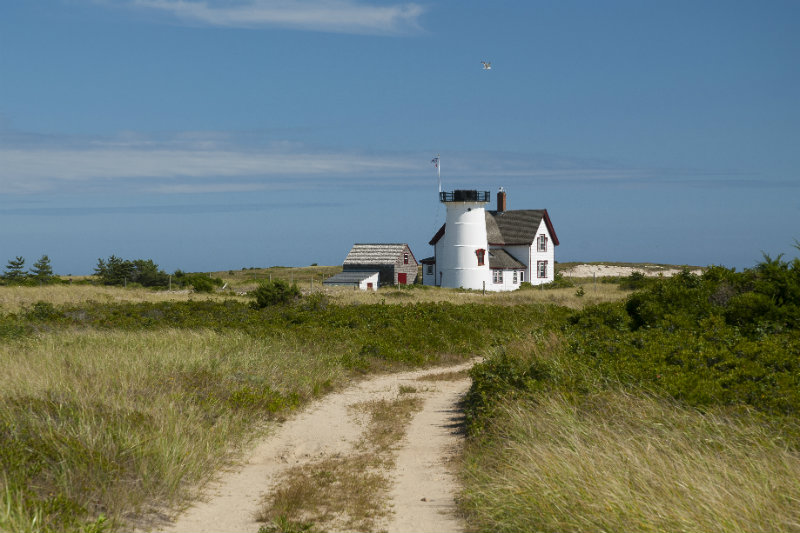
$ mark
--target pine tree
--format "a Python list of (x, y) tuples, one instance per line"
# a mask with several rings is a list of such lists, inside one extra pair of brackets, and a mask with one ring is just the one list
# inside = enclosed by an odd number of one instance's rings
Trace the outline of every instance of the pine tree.
[(38, 261), (34, 263), (32, 269), (30, 270), (30, 274), (37, 282), (44, 284), (51, 283), (53, 276), (53, 272), (49, 257), (47, 255), (43, 255)]
[(24, 265), (25, 261), (23, 257), (17, 256), (15, 259), (9, 260), (3, 276), (6, 281), (14, 283), (15, 282), (20, 282), (24, 281), (27, 275), (24, 269)]

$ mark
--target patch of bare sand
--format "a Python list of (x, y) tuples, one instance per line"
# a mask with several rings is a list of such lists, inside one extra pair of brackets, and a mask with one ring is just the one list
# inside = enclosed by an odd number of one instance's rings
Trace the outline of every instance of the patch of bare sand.
[(364, 430), (364, 425), (351, 405), (367, 401), (396, 398), (401, 385), (416, 388), (425, 401), (423, 409), (415, 416), (399, 449), (395, 471), (389, 475), (395, 481), (390, 504), (394, 516), (385, 527), (389, 531), (463, 531), (463, 525), (457, 517), (454, 496), (456, 492), (455, 478), (448, 468), (449, 460), (457, 452), (460, 441), (457, 402), (469, 386), (468, 378), (451, 381), (418, 381), (427, 375), (461, 371), (473, 365), (473, 361), (459, 365), (377, 376), (325, 397), (281, 425), (254, 448), (240, 468), (224, 473), (206, 489), (203, 498), (160, 531), (173, 533), (188, 532), (229, 532), (256, 533), (262, 524), (255, 521), (254, 516), (280, 473), (291, 467), (316, 461), (323, 457), (352, 453)]
[[(601, 277), (625, 277), (629, 276), (635, 272), (639, 272), (648, 277), (653, 277), (662, 276), (667, 277), (672, 276), (681, 272), (682, 268), (676, 268), (662, 267), (657, 265), (627, 266), (596, 264), (581, 264), (570, 268), (561, 272), (563, 276), (567, 277), (590, 278), (594, 276)], [(690, 269), (691, 273), (699, 275), (703, 274), (703, 269), (699, 268)]]

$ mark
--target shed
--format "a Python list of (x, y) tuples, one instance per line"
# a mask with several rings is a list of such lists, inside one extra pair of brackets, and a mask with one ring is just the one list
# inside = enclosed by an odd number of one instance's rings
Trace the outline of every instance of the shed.
[(379, 271), (379, 285), (412, 284), (416, 281), (418, 270), (418, 263), (410, 249), (406, 243), (356, 243), (349, 252), (343, 264), (343, 271)]
[(363, 290), (377, 290), (379, 283), (379, 271), (343, 271), (323, 281), (323, 285), (332, 286), (343, 286), (357, 288)]

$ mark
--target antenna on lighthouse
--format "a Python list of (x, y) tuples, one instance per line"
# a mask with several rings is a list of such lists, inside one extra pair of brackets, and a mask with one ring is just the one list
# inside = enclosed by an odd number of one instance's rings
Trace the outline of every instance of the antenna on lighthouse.
[(437, 170), (437, 176), (439, 193), (443, 192), (442, 191), (441, 181), (440, 168), (440, 156), (438, 153), (437, 156), (431, 160)]

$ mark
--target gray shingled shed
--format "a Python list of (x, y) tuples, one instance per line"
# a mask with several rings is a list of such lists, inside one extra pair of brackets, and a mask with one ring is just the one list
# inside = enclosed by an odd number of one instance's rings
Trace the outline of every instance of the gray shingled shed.
[(416, 281), (418, 269), (418, 263), (408, 245), (404, 243), (356, 243), (348, 254), (343, 264), (343, 271), (379, 271), (379, 285), (412, 284)]
[(329, 286), (340, 286), (351, 287), (366, 290), (377, 290), (379, 284), (378, 279), (379, 275), (379, 271), (343, 271), (323, 281), (323, 284)]

